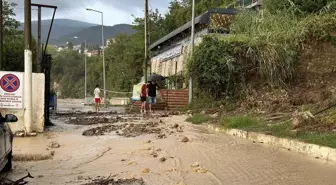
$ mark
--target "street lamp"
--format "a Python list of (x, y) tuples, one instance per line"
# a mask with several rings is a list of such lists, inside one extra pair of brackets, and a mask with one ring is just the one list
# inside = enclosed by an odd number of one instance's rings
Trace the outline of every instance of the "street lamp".
[[(85, 95), (84, 100), (84, 107), (86, 103), (87, 93), (87, 53), (86, 55), (87, 42), (88, 41), (84, 40), (85, 44), (84, 45), (84, 54), (83, 52), (85, 59), (85, 90), (84, 97)], [(76, 39), (78, 39), (78, 37), (76, 36), (73, 37)]]
[[(195, 30), (195, 0), (193, 0), (192, 3), (192, 20), (191, 37), (191, 56), (193, 56), (194, 50), (194, 46)], [(190, 75), (189, 82), (189, 104), (193, 103), (192, 102), (193, 96), (193, 83), (192, 78)]]
[(102, 45), (103, 61), (103, 80), (104, 86), (103, 84), (104, 88), (104, 105), (105, 109), (107, 107), (106, 100), (106, 81), (105, 66), (105, 56), (104, 52), (105, 48), (104, 39), (104, 31), (103, 26), (104, 28), (103, 19), (103, 12), (89, 8), (85, 9), (88, 11), (91, 11), (96, 12), (101, 14), (102, 24)]

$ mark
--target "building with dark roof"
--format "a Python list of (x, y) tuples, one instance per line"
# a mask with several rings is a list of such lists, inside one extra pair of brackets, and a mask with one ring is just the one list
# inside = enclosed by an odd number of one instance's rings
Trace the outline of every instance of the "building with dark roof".
[[(168, 80), (168, 86), (171, 88), (182, 88), (183, 86), (182, 81), (184, 81), (182, 77), (185, 67), (186, 62), (190, 48), (190, 39), (192, 22), (190, 21), (152, 44), (150, 47), (151, 55), (151, 72), (165, 76)], [(233, 16), (238, 12), (234, 9), (223, 9), (217, 8), (215, 9), (210, 9), (206, 12), (195, 18), (195, 45), (199, 44), (201, 41), (201, 36), (211, 33), (215, 33), (228, 34), (230, 31), (229, 27), (233, 20)], [(181, 76), (180, 80), (176, 79)], [(176, 82), (181, 80), (181, 83)]]
[[(151, 58), (150, 65), (151, 73), (159, 74), (167, 78), (167, 84), (169, 89), (180, 89), (186, 87), (184, 76), (186, 65), (190, 51), (190, 44), (192, 22), (190, 21), (150, 45)], [(233, 8), (228, 9), (220, 8), (214, 8), (207, 11), (195, 18), (195, 45), (198, 45), (202, 40), (202, 36), (213, 33), (217, 33), (225, 35), (230, 33), (230, 26), (234, 19), (234, 15), (238, 14), (238, 10)], [(252, 9), (258, 9), (261, 5), (261, 0), (240, 0), (240, 4), (243, 4), (245, 8)], [(248, 5), (244, 3), (248, 1)]]

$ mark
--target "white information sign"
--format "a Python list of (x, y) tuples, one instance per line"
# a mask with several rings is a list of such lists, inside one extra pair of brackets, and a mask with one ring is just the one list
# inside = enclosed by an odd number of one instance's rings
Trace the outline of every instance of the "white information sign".
[(23, 74), (22, 72), (18, 72), (0, 71), (0, 108), (13, 109), (22, 109), (23, 107)]

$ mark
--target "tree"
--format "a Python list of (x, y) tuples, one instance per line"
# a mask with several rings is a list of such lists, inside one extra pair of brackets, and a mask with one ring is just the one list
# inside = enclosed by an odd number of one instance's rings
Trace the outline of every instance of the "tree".
[(83, 54), (84, 54), (85, 50), (85, 42), (82, 42), (81, 44), (80, 53)]
[(58, 53), (57, 48), (56, 48), (53, 46), (52, 45), (48, 45), (47, 48), (47, 53), (53, 56), (54, 56)]
[(73, 43), (71, 42), (66, 43), (68, 44), (68, 48), (69, 50), (73, 50)]
[[(3, 33), (4, 37), (3, 40), (3, 49), (4, 49), (3, 53), (4, 59), (3, 65), (4, 70), (13, 71), (24, 71), (24, 42), (23, 31), (19, 30), (20, 23), (13, 17), (15, 17), (14, 8), (17, 4), (6, 1), (3, 1)], [(36, 69), (36, 66), (34, 58), (36, 57), (35, 47), (36, 49), (36, 43), (34, 39), (32, 39), (33, 62), (33, 69)]]
[(51, 71), (52, 81), (58, 83), (59, 83), (60, 87), (59, 91), (60, 91), (62, 97), (83, 98), (84, 94), (84, 76), (85, 76), (84, 72), (85, 70), (84, 65), (84, 61), (82, 55), (76, 52), (69, 50), (65, 50), (53, 56), (52, 66)]
[(141, 57), (143, 52), (140, 49), (139, 45), (135, 45), (136, 40), (133, 40), (133, 36), (131, 36), (124, 34), (122, 34), (117, 36), (114, 40), (114, 42), (110, 44), (108, 48), (106, 48), (106, 60), (107, 66), (106, 70), (108, 71), (107, 75), (108, 81), (107, 87), (110, 89), (129, 92), (132, 88), (135, 82), (136, 84), (140, 77), (141, 79), (142, 71), (142, 60), (136, 60)]

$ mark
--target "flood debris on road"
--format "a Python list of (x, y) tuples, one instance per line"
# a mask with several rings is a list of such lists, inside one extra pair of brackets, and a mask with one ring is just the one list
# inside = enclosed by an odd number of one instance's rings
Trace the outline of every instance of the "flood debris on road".
[[(55, 150), (55, 155), (52, 159), (41, 162), (15, 162), (15, 169), (9, 177), (13, 179), (19, 179), (27, 168), (36, 175), (36, 179), (25, 179), (32, 184), (48, 184), (52, 183), (74, 185), (111, 185), (175, 184), (179, 182), (186, 184), (208, 184), (215, 181), (221, 184), (226, 181), (244, 185), (254, 180), (260, 182), (272, 182), (280, 184), (285, 180), (292, 184), (308, 182), (322, 182), (319, 184), (332, 184), (334, 180), (334, 166), (320, 166), (308, 162), (284, 151), (265, 148), (248, 141), (238, 140), (225, 135), (211, 133), (203, 126), (188, 124), (185, 120), (187, 115), (162, 118), (153, 116), (139, 120), (95, 125), (84, 125), (74, 126), (58, 120), (55, 125), (63, 128), (60, 133), (57, 128), (42, 136), (32, 138), (28, 141), (21, 138), (16, 138), (16, 150), (26, 153), (31, 152), (35, 153), (39, 151), (49, 155), (50, 150)], [(259, 176), (264, 172), (264, 168), (256, 168), (254, 174), (248, 174), (241, 170), (241, 165), (245, 165), (249, 169), (254, 169), (256, 162), (270, 169), (278, 165), (280, 170), (285, 173), (278, 174), (278, 170), (271, 171), (268, 176)], [(298, 176), (303, 178), (292, 177), (286, 173), (292, 169), (300, 172)], [(321, 173), (325, 174), (326, 179), (308, 176), (312, 173)], [(127, 119), (133, 116), (118, 115), (108, 117), (108, 119), (118, 118)], [(29, 146), (34, 141), (33, 149), (28, 151), (22, 150), (25, 146)], [(212, 165), (214, 160), (223, 165)], [(220, 173), (230, 168), (234, 169), (225, 173)], [(270, 176), (276, 176), (277, 179), (269, 179)], [(223, 152), (230, 157), (222, 157)], [(232, 161), (237, 162), (237, 165), (232, 165)], [(255, 160), (241, 160), (251, 158)], [(130, 137), (125, 139), (121, 136)], [(18, 153), (14, 151), (14, 155)]]
[(142, 173), (147, 174), (151, 172), (152, 171), (148, 168), (144, 168), (146, 169), (142, 170)]
[(87, 136), (98, 136), (103, 135), (107, 133), (114, 132), (116, 132), (117, 135), (125, 137), (136, 137), (141, 135), (150, 134), (159, 134), (160, 138), (164, 138), (166, 137), (164, 133), (161, 133), (167, 131), (167, 129), (159, 126), (161, 125), (157, 122), (146, 122), (148, 123), (138, 124), (131, 123), (121, 124), (114, 124), (106, 125), (89, 129), (84, 131), (82, 135)]
[(16, 137), (36, 137), (37, 135), (37, 133), (36, 132), (28, 133), (23, 132), (25, 131), (20, 131), (18, 132), (17, 132), (13, 135)]
[(127, 122), (135, 121), (133, 120), (138, 120), (139, 118), (132, 117), (124, 118), (123, 118), (119, 116), (110, 118), (104, 117), (70, 117), (67, 122), (68, 124), (77, 125), (91, 125), (109, 123)]
[(196, 173), (206, 173), (209, 171), (207, 169), (199, 167), (197, 167), (193, 169), (192, 168), (191, 172)]
[(86, 112), (78, 111), (68, 111), (66, 112), (58, 112), (57, 111), (56, 116), (61, 117), (66, 117), (83, 116), (102, 116), (111, 115), (115, 115), (122, 114), (115, 111), (105, 112), (98, 112), (98, 113), (90, 111)]
[(161, 157), (160, 160), (160, 162), (164, 162), (168, 159), (165, 157)]
[(43, 155), (41, 154), (14, 154), (13, 157), (13, 159), (11, 160), (16, 161), (24, 162), (37, 161), (41, 161), (48, 160), (52, 159), (55, 153), (54, 151), (50, 151), (50, 153), (48, 154)]
[(49, 144), (49, 148), (59, 148), (60, 146), (60, 144), (54, 141)]
[(28, 172), (29, 173), (25, 176), (17, 180), (11, 180), (5, 177), (0, 177), (0, 185), (23, 185), (28, 184), (27, 180), (26, 182), (25, 179), (30, 178), (35, 178)]
[(78, 180), (67, 182), (67, 184), (73, 184), (73, 183), (85, 185), (145, 185), (145, 183), (143, 179), (142, 178), (138, 179), (134, 178), (124, 179), (115, 179), (116, 175), (111, 176), (111, 175), (108, 177), (101, 176), (93, 177), (88, 177), (78, 176), (77, 179)]
[(87, 183), (82, 185), (145, 185), (145, 183), (143, 179), (142, 178), (140, 179), (133, 178), (129, 179), (117, 179), (119, 180), (111, 179), (106, 179), (102, 178), (100, 179), (96, 179), (92, 181), (94, 182)]
[(191, 140), (187, 137), (183, 137), (184, 138), (180, 141), (187, 143), (185, 142), (189, 142)]
[(113, 121), (105, 117), (90, 117), (92, 118), (84, 117), (73, 117), (69, 118), (69, 119), (67, 123), (69, 124), (76, 125), (90, 125), (102, 123), (110, 123), (108, 122)]

